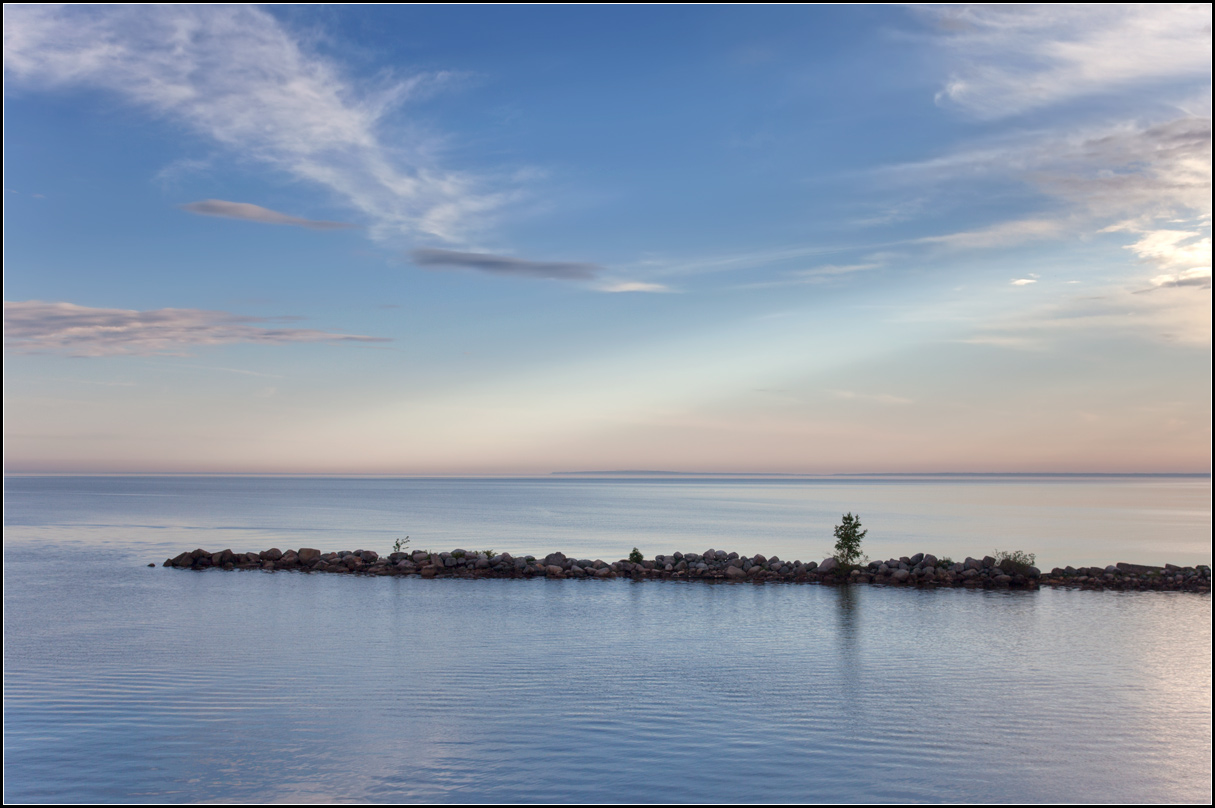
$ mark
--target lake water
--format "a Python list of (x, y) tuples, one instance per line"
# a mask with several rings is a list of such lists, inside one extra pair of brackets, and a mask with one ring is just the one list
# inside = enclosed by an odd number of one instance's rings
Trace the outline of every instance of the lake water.
[(187, 477), (7, 477), (5, 484), (5, 800), (11, 802), (361, 801), (514, 802), (761, 801), (1208, 802), (1211, 795), (1211, 609), (1209, 596), (1178, 593), (1023, 592), (586, 580), (438, 580), (165, 569), (159, 562), (185, 549), (387, 549), (407, 533), (414, 549), (480, 549), (618, 560), (636, 545), (647, 554), (718, 549), (822, 560), (842, 511), (861, 513), (873, 558), (924, 551), (960, 558), (1006, 548), (1037, 552), (1040, 564), (1210, 563), (1210, 478), (712, 479), (358, 479)]

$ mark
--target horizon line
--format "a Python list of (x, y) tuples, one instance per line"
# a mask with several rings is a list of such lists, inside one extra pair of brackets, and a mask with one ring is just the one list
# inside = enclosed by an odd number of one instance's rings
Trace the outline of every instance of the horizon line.
[(594, 476), (634, 477), (750, 477), (781, 478), (947, 477), (1211, 477), (1211, 471), (1135, 472), (1107, 472), (1085, 471), (1057, 472), (993, 471), (981, 472), (945, 471), (906, 472), (710, 472), (637, 469), (633, 470), (556, 471), (484, 473), (400, 472), (290, 472), (268, 471), (36, 471), (4, 470), (3, 477), (66, 476), (188, 476), (211, 477), (317, 477), (420, 478), (532, 478)]

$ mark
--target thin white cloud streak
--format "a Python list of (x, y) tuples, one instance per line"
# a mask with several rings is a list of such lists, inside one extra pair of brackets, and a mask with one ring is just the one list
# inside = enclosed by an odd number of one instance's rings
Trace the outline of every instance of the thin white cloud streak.
[[(856, 246), (836, 246), (832, 247), (810, 246), (771, 249), (722, 255), (686, 258), (673, 258), (651, 257), (638, 262), (634, 268), (659, 276), (679, 276), (734, 271), (759, 267), (814, 256), (844, 253), (854, 250)], [(891, 246), (900, 242), (888, 244), (866, 244), (868, 248)]]
[(365, 217), (375, 239), (424, 234), (453, 242), (509, 197), (504, 193), (486, 193), (476, 178), (439, 167), (420, 140), (402, 147), (398, 132), (389, 143), (381, 131), (386, 113), (403, 100), (452, 77), (444, 72), (412, 76), (373, 93), (361, 92), (332, 63), (305, 51), (271, 14), (252, 6), (54, 6), (30, 4), (4, 7), (4, 67), (9, 89), (91, 87), (106, 90), (218, 142), (240, 158), (264, 163), (297, 179), (323, 186)]
[(954, 71), (937, 97), (940, 103), (953, 103), (982, 118), (1000, 118), (1085, 96), (1123, 90), (1162, 81), (1203, 80), (1209, 73), (1211, 53), (1211, 18), (1208, 4), (1162, 4), (970, 5), (922, 5), (918, 10), (936, 21), (943, 33), (937, 41), (953, 55)]
[(95, 357), (126, 354), (143, 355), (174, 353), (188, 347), (239, 343), (278, 344), (301, 342), (389, 342), (387, 338), (334, 333), (317, 330), (255, 325), (277, 318), (258, 318), (217, 311), (190, 309), (164, 309), (143, 311), (86, 307), (64, 302), (22, 301), (5, 301), (5, 349), (17, 353), (63, 353), (80, 357)]
[(868, 262), (864, 263), (840, 265), (823, 265), (799, 271), (794, 274), (807, 278), (817, 278), (821, 277), (842, 275), (882, 268), (884, 264), (880, 262)]
[(341, 222), (308, 219), (296, 217), (249, 203), (244, 203), (213, 199), (180, 205), (182, 210), (199, 215), (234, 219), (259, 223), (288, 225), (317, 230), (357, 229), (357, 225)]
[(735, 289), (761, 289), (826, 283), (856, 273), (883, 268), (887, 265), (885, 261), (870, 261), (863, 263), (840, 265), (829, 264), (790, 272), (785, 277), (770, 281), (748, 283), (736, 285)]
[(1021, 278), (1023, 279), (1015, 279), (1011, 281), (1011, 284), (1015, 286), (1023, 286), (1033, 284), (1037, 282), (1036, 279)]
[(632, 292), (651, 293), (668, 293), (674, 291), (667, 286), (662, 284), (638, 281), (619, 281), (603, 283), (595, 287), (596, 291), (611, 293), (628, 293)]
[(152, 362), (149, 364), (167, 367), (177, 370), (184, 368), (211, 370), (240, 375), (260, 378), (283, 379), (282, 375), (229, 367), (202, 365), (175, 361), (171, 364), (166, 362), (162, 363)]
[(1023, 336), (983, 334), (981, 335), (955, 340), (960, 343), (1026, 350), (1045, 350), (1046, 344), (1040, 339)]
[(1031, 309), (1013, 314), (992, 316), (987, 322), (977, 324), (973, 334), (958, 341), (1046, 351), (1064, 339), (1107, 339), (1128, 337), (1208, 349), (1211, 341), (1210, 282), (1208, 274), (1205, 290), (1164, 285), (1152, 289), (1152, 294), (1140, 294), (1124, 288), (1105, 288), (1094, 294), (1068, 297), (1038, 305)]
[(838, 399), (890, 405), (906, 405), (913, 404), (915, 400), (888, 394), (870, 394), (844, 390), (829, 390), (831, 394)]
[(1057, 237), (1064, 232), (1063, 222), (1045, 219), (1026, 219), (1003, 222), (984, 228), (938, 236), (931, 236), (918, 239), (918, 243), (939, 245), (956, 249), (984, 249), (1021, 244), (1030, 241)]

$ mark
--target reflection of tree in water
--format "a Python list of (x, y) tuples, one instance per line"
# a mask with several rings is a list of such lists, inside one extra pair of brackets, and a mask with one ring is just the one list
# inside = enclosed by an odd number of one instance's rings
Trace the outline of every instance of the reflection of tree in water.
[(861, 587), (844, 584), (835, 586), (837, 635), (839, 646), (838, 655), (844, 700), (850, 704), (858, 703), (863, 692), (860, 640), (860, 613), (862, 596)]
[(842, 637), (851, 643), (855, 643), (859, 619), (859, 587), (845, 584), (832, 587), (836, 592), (837, 618), (837, 626)]

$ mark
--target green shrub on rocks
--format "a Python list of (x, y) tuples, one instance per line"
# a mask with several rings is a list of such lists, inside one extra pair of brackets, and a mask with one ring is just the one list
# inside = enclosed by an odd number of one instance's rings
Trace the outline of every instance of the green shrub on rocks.
[(637, 547), (634, 547), (627, 558), (631, 563), (638, 564), (643, 563), (644, 557)]
[(393, 552), (402, 552), (410, 542), (409, 536), (402, 538), (404, 539), (399, 538), (395, 540), (393, 547)]
[(855, 566), (862, 556), (861, 549), (861, 541), (867, 534), (867, 530), (860, 530), (861, 525), (859, 514), (855, 517), (849, 512), (842, 517), (842, 524), (835, 527), (834, 532), (836, 539), (834, 558), (844, 570), (849, 570)]
[(996, 565), (1006, 573), (1011, 574), (1018, 573), (1023, 575), (1027, 574), (1030, 568), (1035, 566), (1036, 556), (1032, 553), (1026, 553), (1020, 550), (1008, 551), (995, 550), (993, 555), (996, 560)]

